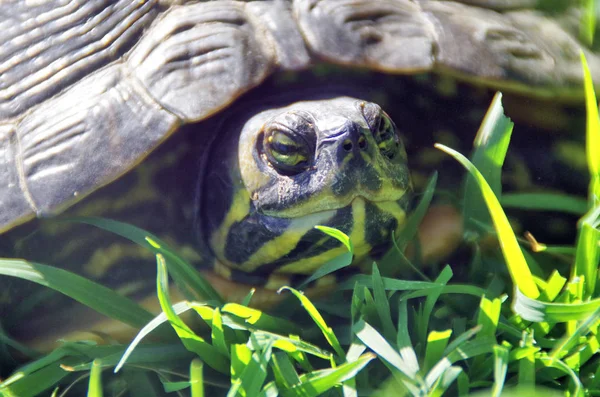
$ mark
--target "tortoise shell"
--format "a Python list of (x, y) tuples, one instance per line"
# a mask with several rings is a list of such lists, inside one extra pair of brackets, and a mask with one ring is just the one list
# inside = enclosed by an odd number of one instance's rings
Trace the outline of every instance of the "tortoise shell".
[(216, 1), (196, 3), (172, 1), (95, 0), (27, 2), (11, 0), (0, 3), (0, 25), (3, 35), (0, 56), (0, 233), (36, 216), (51, 214), (63, 209), (130, 170), (165, 139), (184, 124), (202, 120), (221, 110), (277, 70), (301, 70), (321, 61), (393, 73), (433, 72), (452, 75), (475, 83), (538, 96), (565, 98), (581, 96), (580, 50), (584, 52), (593, 71), (600, 73), (599, 56), (578, 40), (579, 10), (574, 7), (551, 17), (533, 8), (534, 0), (473, 0), (453, 1), (373, 0)]

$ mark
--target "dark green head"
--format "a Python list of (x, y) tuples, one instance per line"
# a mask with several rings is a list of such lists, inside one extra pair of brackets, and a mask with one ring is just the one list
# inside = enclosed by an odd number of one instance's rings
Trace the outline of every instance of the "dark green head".
[(374, 249), (380, 252), (389, 244), (391, 232), (397, 230), (404, 222), (410, 184), (405, 151), (395, 125), (377, 104), (347, 97), (339, 97), (334, 99), (298, 102), (286, 107), (263, 111), (248, 119), (239, 131), (223, 131), (222, 138), (214, 142), (203, 184), (202, 211), (203, 235), (220, 264), (248, 271), (308, 274), (328, 260), (344, 251), (338, 242), (313, 229), (317, 224), (338, 228), (350, 236), (355, 247), (356, 260), (361, 260)]

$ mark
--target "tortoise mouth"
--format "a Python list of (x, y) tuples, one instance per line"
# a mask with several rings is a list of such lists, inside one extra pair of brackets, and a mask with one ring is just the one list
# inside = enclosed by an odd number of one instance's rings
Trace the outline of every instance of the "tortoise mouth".
[(368, 203), (379, 203), (396, 202), (402, 199), (408, 192), (404, 190), (398, 190), (385, 193), (379, 193), (375, 196), (359, 192), (347, 196), (343, 198), (337, 198), (334, 200), (317, 200), (315, 204), (303, 203), (299, 205), (283, 209), (269, 210), (271, 209), (259, 209), (259, 212), (263, 215), (276, 218), (295, 219), (302, 218), (311, 215), (323, 214), (352, 206), (356, 200), (362, 200)]

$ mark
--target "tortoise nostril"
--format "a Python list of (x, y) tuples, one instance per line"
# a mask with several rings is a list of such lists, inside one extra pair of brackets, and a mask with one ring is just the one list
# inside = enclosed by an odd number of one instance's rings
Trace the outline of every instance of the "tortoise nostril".
[(365, 149), (367, 146), (367, 141), (363, 134), (361, 135), (358, 140), (358, 145), (360, 149)]
[(348, 152), (352, 150), (353, 146), (353, 145), (350, 139), (346, 139), (343, 143), (343, 146), (344, 150)]

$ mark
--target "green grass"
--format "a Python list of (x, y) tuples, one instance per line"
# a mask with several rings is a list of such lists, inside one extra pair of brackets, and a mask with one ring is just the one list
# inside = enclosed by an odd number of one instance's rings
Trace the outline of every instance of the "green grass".
[[(156, 237), (135, 227), (104, 219), (77, 219), (120, 235), (151, 250), (156, 255), (158, 296), (163, 313), (155, 317), (135, 303), (89, 280), (50, 266), (13, 259), (0, 259), (0, 274), (29, 280), (61, 292), (98, 311), (140, 329), (137, 336), (128, 346), (110, 342), (101, 346), (89, 341), (65, 342), (51, 353), (39, 354), (0, 333), (0, 342), (30, 359), (0, 384), (0, 395), (23, 397), (37, 395), (139, 396), (184, 395), (195, 396), (336, 396), (545, 395), (600, 396), (600, 337), (600, 287), (598, 283), (600, 204), (600, 125), (597, 105), (584, 59), (588, 116), (587, 131), (587, 156), (590, 174), (589, 195), (585, 198), (562, 195), (502, 195), (500, 177), (513, 126), (503, 114), (500, 94), (495, 98), (477, 136), (471, 160), (443, 145), (437, 147), (457, 159), (467, 170), (463, 190), (465, 229), (473, 254), (463, 268), (442, 267), (431, 280), (419, 271), (419, 260), (410, 260), (401, 253), (412, 238), (433, 196), (436, 177), (431, 180), (411, 218), (395, 243), (395, 250), (372, 267), (371, 272), (343, 281), (327, 300), (313, 302), (296, 289), (284, 288), (279, 293), (287, 295), (286, 310), (267, 313), (247, 307), (251, 294), (241, 304), (227, 303), (185, 260)], [(516, 237), (500, 203), (510, 208), (562, 211), (582, 216), (575, 226), (578, 241), (571, 247), (555, 247), (538, 243), (533, 253), (526, 241)], [(321, 227), (322, 231), (344, 243), (349, 252), (315, 272), (314, 279), (348, 265), (353, 248), (347, 236), (339, 231)], [(400, 265), (413, 270), (416, 280), (400, 280), (389, 275)], [(189, 300), (171, 303), (169, 276)], [(491, 235), (498, 238), (500, 250), (485, 250), (482, 242)], [(204, 324), (202, 328), (187, 324), (191, 317)]]

